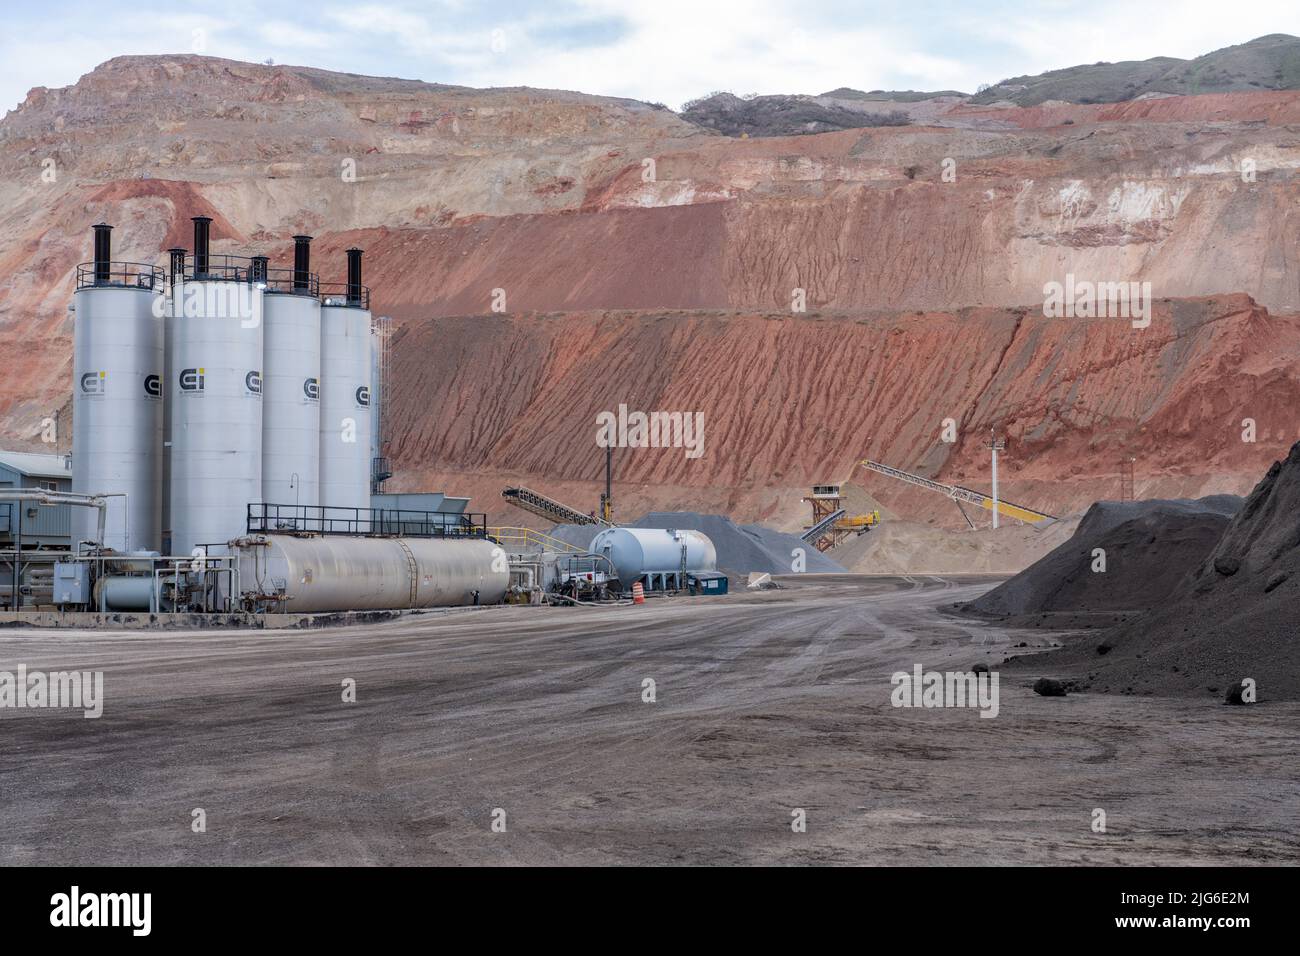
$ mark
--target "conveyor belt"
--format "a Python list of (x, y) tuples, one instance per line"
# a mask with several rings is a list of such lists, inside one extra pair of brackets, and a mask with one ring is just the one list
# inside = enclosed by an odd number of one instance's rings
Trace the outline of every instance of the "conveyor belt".
[[(940, 493), (957, 501), (966, 501), (980, 506), (989, 511), (993, 511), (993, 500), (991, 496), (960, 486), (945, 484), (870, 460), (863, 460), (860, 465), (871, 470)], [(1042, 528), (1058, 519), (1053, 516), (1015, 504), (999, 498), (997, 505), (999, 514), (1014, 518)]]
[(815, 542), (825, 534), (846, 513), (844, 509), (839, 509), (828, 516), (801, 534), (801, 540), (811, 543)]
[(589, 524), (604, 525), (606, 522), (557, 501), (525, 487), (514, 487), (503, 490), (502, 496), (518, 507), (559, 524), (570, 524), (585, 525)]

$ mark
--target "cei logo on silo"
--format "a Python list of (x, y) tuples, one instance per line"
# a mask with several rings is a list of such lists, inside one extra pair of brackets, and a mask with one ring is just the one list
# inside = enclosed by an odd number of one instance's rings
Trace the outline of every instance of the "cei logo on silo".
[(145, 375), (143, 382), (144, 389), (146, 396), (153, 398), (161, 398), (162, 392), (162, 385), (160, 376), (155, 374)]
[(319, 379), (311, 377), (304, 380), (303, 387), (304, 394), (308, 400), (318, 400), (319, 396)]
[(80, 385), (83, 394), (90, 395), (103, 395), (106, 390), (106, 386), (107, 372), (103, 371), (85, 373), (81, 376)]
[(198, 392), (204, 390), (205, 376), (205, 368), (188, 368), (181, 371), (179, 378), (179, 384), (182, 391), (189, 392)]
[(263, 385), (261, 372), (256, 370), (251, 370), (246, 374), (245, 381), (246, 387), (251, 394), (257, 395), (261, 395)]
[(370, 387), (362, 385), (356, 389), (355, 396), (357, 404), (362, 407), (369, 407), (370, 403)]

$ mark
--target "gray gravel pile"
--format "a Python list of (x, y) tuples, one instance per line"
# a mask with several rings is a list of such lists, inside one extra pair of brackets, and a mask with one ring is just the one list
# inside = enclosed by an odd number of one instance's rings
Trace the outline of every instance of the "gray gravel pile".
[[(843, 567), (794, 535), (784, 533), (759, 525), (738, 525), (725, 516), (692, 512), (652, 512), (630, 523), (629, 527), (697, 530), (709, 537), (716, 549), (719, 569), (731, 575), (746, 575), (753, 571), (780, 574), (792, 574), (795, 549), (802, 549), (806, 572), (811, 573), (833, 573), (846, 571)], [(549, 534), (577, 547), (587, 548), (599, 529), (588, 525), (556, 525)]]

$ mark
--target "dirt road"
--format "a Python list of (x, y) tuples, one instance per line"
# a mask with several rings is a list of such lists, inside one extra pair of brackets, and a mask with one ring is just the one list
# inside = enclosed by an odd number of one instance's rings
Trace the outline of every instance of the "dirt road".
[[(975, 597), (990, 585), (980, 579), (809, 577), (761, 595), (652, 601), (641, 607), (468, 609), (360, 627), (298, 632), (112, 633), (0, 630), (0, 670), (103, 670), (105, 703), (99, 720), (68, 710), (0, 709), (0, 861), (6, 864), (219, 863), (443, 864), (770, 863), (955, 864), (1296, 862), (1300, 857), (1294, 750), (1300, 706), (1229, 708), (1212, 703), (1091, 696), (1037, 698), (1021, 676), (1002, 675), (999, 716), (982, 719), (976, 709), (892, 708), (890, 673), (914, 667), (961, 671), (982, 660), (996, 668), (1012, 644), (1043, 638), (945, 617), (937, 606)], [(806, 812), (807, 832), (792, 831), (793, 811)], [(1106, 833), (1092, 832), (1096, 808), (1106, 812)], [(203, 810), (207, 831), (193, 832), (194, 810)], [(356, 703), (342, 701), (348, 680), (356, 681)], [(654, 682), (654, 703), (644, 701), (646, 679)]]

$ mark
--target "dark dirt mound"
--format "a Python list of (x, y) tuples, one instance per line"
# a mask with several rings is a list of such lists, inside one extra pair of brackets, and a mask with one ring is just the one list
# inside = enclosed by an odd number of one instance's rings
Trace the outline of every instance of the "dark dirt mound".
[[(1085, 515), (1072, 537), (1039, 561), (967, 606), (965, 610), (998, 618), (1014, 625), (1048, 622), (1055, 626), (1073, 626), (1089, 622), (1114, 623), (1118, 614), (1142, 612), (1162, 602), (1217, 543), (1243, 499), (1222, 494), (1197, 500), (1163, 500), (1095, 503)], [(1104, 553), (1104, 571), (1093, 569), (1099, 558), (1097, 548)]]
[(1161, 56), (1143, 61), (1101, 62), (1055, 70), (1034, 76), (1014, 77), (980, 91), (971, 101), (978, 104), (1007, 100), (1022, 106), (1033, 106), (1052, 99), (1080, 103), (1107, 103), (1131, 100), (1146, 94), (1190, 95), (1242, 91), (1300, 89), (1300, 38), (1285, 34), (1270, 34), (1239, 45), (1223, 48), (1190, 60)]
[(1068, 637), (1061, 652), (1015, 660), (1011, 666), (1078, 675), (1093, 690), (1173, 696), (1200, 696), (1219, 701), (1245, 678), (1254, 680), (1259, 701), (1300, 699), (1300, 445), (1295, 444), (1284, 461), (1275, 464), (1247, 498), (1218, 541), (1160, 604), (1100, 635)]
[(832, 99), (908, 103), (940, 98), (953, 98), (962, 99), (969, 98), (969, 94), (954, 90), (933, 91), (895, 90), (874, 90), (867, 92), (847, 87), (840, 87), (818, 95), (817, 99)]
[(685, 120), (732, 137), (746, 136), (757, 137), (801, 135), (878, 126), (904, 126), (910, 123), (907, 114), (900, 111), (883, 109), (877, 113), (863, 112), (820, 102), (809, 96), (776, 95), (742, 98), (729, 93), (718, 93), (686, 104), (680, 116)]

